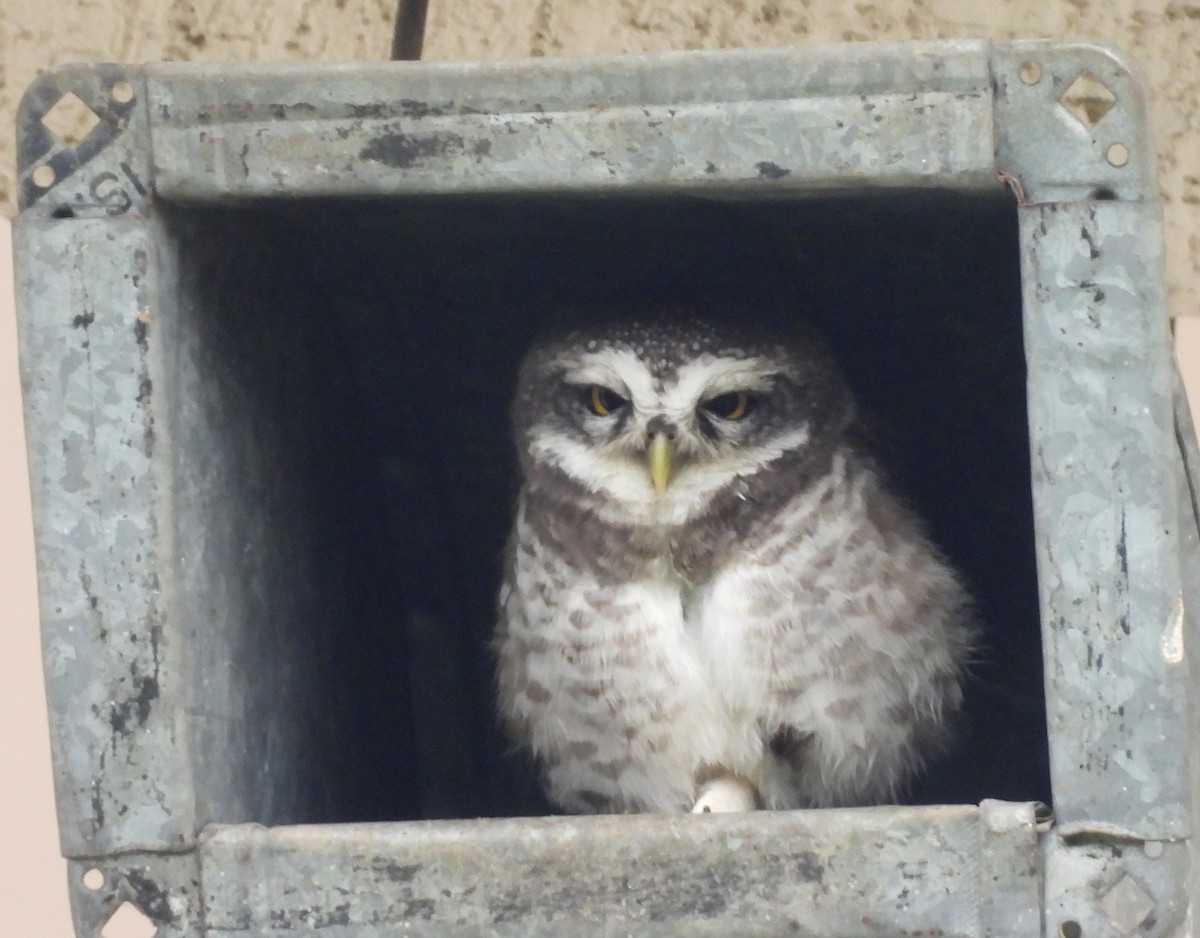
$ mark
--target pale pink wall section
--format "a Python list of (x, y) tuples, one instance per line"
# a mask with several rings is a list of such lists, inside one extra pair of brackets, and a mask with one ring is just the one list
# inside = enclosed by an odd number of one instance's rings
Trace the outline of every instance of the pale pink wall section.
[(1194, 422), (1200, 427), (1200, 318), (1193, 317), (1175, 320), (1175, 329), (1176, 351), (1185, 384), (1187, 389)]
[[(0, 701), (0, 870), (0, 936), (19, 938), (71, 938), (64, 864), (58, 853), (37, 625), (33, 551), (17, 364), (11, 266), (11, 225), (0, 217)], [(1194, 411), (1200, 414), (1200, 317), (1177, 321), (1176, 331), (1178, 352)], [(128, 938), (118, 927), (104, 930), (104, 938)]]

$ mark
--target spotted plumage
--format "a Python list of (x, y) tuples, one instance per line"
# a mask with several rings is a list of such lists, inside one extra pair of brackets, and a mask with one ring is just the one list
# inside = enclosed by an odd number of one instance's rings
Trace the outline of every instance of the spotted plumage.
[(500, 711), (514, 740), (532, 750), (551, 801), (567, 811), (682, 811), (708, 805), (706, 791), (745, 789), (745, 805), (778, 808), (869, 803), (892, 798), (944, 739), (948, 720), (961, 706), (963, 666), (972, 642), (968, 596), (914, 514), (890, 493), (876, 465), (857, 442), (854, 399), (820, 340), (800, 327), (774, 334), (678, 315), (608, 322), (552, 333), (530, 350), (521, 369), (512, 416), (523, 481), (509, 548), (496, 638)]

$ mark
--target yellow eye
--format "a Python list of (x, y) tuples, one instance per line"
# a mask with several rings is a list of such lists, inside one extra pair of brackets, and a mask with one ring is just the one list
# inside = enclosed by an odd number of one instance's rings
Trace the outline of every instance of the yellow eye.
[(627, 402), (625, 398), (607, 388), (600, 386), (593, 386), (589, 389), (588, 400), (589, 409), (598, 416), (606, 417), (625, 406)]
[(751, 408), (751, 397), (746, 391), (736, 391), (722, 394), (707, 401), (701, 405), (703, 409), (714, 416), (725, 420), (736, 421), (743, 419)]

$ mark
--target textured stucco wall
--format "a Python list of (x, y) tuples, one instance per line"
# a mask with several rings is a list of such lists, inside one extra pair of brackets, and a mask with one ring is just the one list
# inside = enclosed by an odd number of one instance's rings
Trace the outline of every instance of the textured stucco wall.
[[(1094, 38), (1126, 50), (1138, 65), (1151, 92), (1168, 226), (1170, 303), (1174, 315), (1200, 312), (1200, 38), (1200, 0), (880, 0), (852, 3), (834, 0), (430, 0), (426, 58), (468, 59), (914, 38), (989, 37), (1000, 39), (1027, 37)], [(75, 0), (69, 4), (33, 0), (0, 0), (0, 212), (14, 212), (12, 116), (22, 90), (41, 68), (69, 61), (183, 59), (204, 61), (305, 59), (332, 60), (387, 58), (394, 0)]]

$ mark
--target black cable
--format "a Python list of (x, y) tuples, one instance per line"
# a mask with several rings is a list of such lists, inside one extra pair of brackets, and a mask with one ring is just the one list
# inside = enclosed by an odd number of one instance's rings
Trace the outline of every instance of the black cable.
[(405, 60), (409, 61), (420, 60), (426, 23), (427, 0), (397, 0), (397, 6), (391, 51), (391, 59), (395, 61)]

